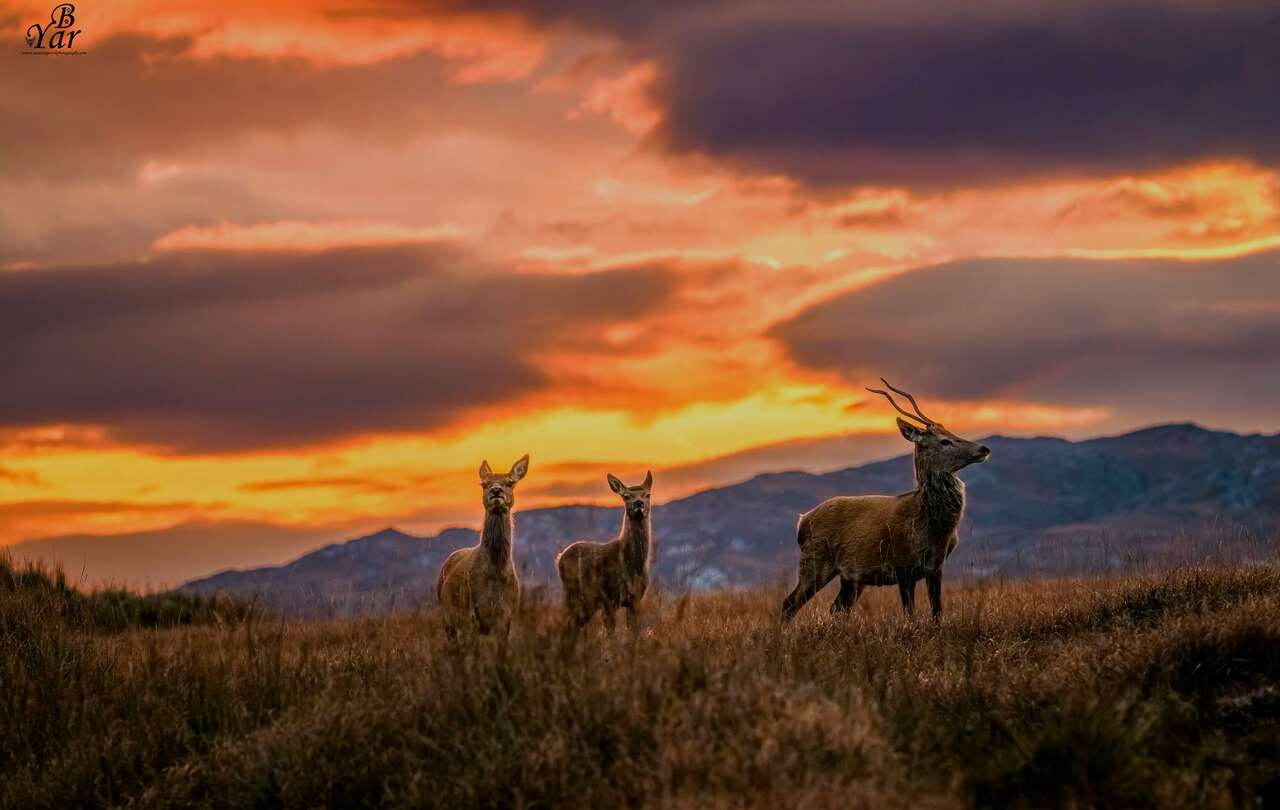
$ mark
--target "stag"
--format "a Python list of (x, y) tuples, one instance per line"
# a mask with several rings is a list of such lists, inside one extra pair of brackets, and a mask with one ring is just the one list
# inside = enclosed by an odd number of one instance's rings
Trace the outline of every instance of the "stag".
[(782, 604), (783, 620), (788, 622), (803, 605), (836, 576), (840, 577), (840, 590), (830, 609), (833, 614), (850, 611), (866, 586), (897, 585), (905, 614), (913, 614), (917, 581), (925, 579), (934, 621), (940, 620), (942, 608), (942, 566), (957, 544), (957, 530), (965, 505), (965, 487), (954, 473), (971, 464), (985, 462), (991, 454), (988, 447), (959, 437), (923, 413), (913, 396), (881, 379), (887, 388), (908, 400), (914, 413), (904, 410), (888, 391), (866, 389), (884, 397), (903, 417), (896, 420), (903, 437), (914, 445), (915, 490), (896, 496), (875, 495), (834, 497), (800, 517), (797, 533), (800, 556), (797, 585)]

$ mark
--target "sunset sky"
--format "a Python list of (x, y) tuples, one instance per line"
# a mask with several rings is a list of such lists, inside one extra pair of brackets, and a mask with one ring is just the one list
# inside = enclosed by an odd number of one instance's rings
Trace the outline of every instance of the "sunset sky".
[[(233, 564), (282, 561), (300, 549), (392, 524), (416, 533), (480, 521), (476, 467), (532, 454), (518, 505), (614, 501), (603, 473), (636, 480), (652, 468), (659, 502), (769, 469), (833, 469), (907, 451), (883, 402), (862, 390), (881, 375), (919, 395), (927, 410), (961, 435), (1100, 435), (1169, 420), (1273, 434), (1280, 420), (1280, 8), (1272, 1), (747, 2), (627, 0), (292, 0), (288, 2), (91, 0), (75, 3), (78, 55), (25, 55), (24, 33), (55, 4), (0, 2), (0, 370), (0, 545), (61, 535), (157, 532), (215, 561), (129, 571), (163, 581)], [(252, 552), (217, 558), (218, 527), (255, 532)]]

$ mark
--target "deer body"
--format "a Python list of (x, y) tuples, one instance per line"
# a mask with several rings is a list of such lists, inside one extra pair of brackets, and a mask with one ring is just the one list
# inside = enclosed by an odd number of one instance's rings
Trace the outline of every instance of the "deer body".
[(934, 618), (941, 616), (942, 565), (958, 543), (957, 529), (964, 510), (965, 488), (954, 473), (968, 464), (984, 462), (991, 452), (985, 447), (960, 438), (915, 410), (923, 428), (898, 419), (901, 434), (915, 445), (916, 490), (897, 496), (878, 495), (838, 497), (826, 501), (800, 518), (797, 534), (800, 554), (796, 587), (783, 603), (783, 620), (789, 620), (819, 590), (838, 575), (841, 580), (841, 590), (830, 610), (834, 613), (850, 609), (866, 586), (898, 585), (904, 611), (913, 612), (916, 582), (925, 578)]
[(485, 520), (478, 545), (453, 552), (442, 566), (438, 580), (437, 595), (443, 611), (446, 632), (452, 640), (463, 628), (471, 628), (482, 634), (499, 633), (505, 638), (519, 603), (520, 587), (512, 552), (514, 529), (511, 511), (514, 504), (514, 486), (527, 472), (528, 458), (527, 454), (504, 475), (494, 474), (486, 461), (480, 471), (485, 509)]
[(567, 634), (572, 639), (600, 610), (607, 632), (612, 632), (618, 608), (626, 608), (628, 626), (633, 632), (638, 630), (640, 605), (649, 585), (652, 539), (649, 500), (652, 478), (650, 473), (640, 487), (626, 487), (613, 475), (608, 476), (610, 487), (624, 499), (623, 525), (617, 538), (607, 543), (578, 542), (569, 546), (557, 557), (556, 564), (564, 592), (567, 615)]

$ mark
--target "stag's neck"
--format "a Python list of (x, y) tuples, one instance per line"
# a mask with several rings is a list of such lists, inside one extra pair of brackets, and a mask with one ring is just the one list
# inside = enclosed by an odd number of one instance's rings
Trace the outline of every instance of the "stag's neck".
[(510, 510), (486, 510), (485, 520), (480, 539), (480, 545), (485, 551), (488, 557), (495, 565), (504, 566), (511, 561), (511, 554), (513, 531), (513, 521)]
[(916, 494), (921, 514), (931, 538), (947, 539), (956, 529), (961, 519), (965, 503), (965, 488), (963, 482), (951, 472), (927, 470), (916, 464)]
[(649, 518), (637, 520), (624, 510), (623, 522), (618, 541), (622, 545), (624, 559), (629, 570), (634, 571), (647, 570), (649, 563), (649, 559), (651, 544), (651, 531)]

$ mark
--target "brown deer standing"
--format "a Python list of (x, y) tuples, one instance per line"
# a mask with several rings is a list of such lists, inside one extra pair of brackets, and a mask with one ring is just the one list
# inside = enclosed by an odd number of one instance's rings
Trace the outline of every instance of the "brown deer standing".
[(529, 457), (526, 453), (506, 474), (495, 474), (485, 460), (479, 470), (485, 518), (478, 545), (453, 552), (446, 560), (440, 571), (437, 593), (443, 612), (447, 635), (452, 641), (463, 627), (471, 627), (486, 635), (496, 631), (505, 639), (519, 602), (520, 586), (512, 555), (514, 487), (528, 472)]
[(614, 475), (606, 475), (610, 488), (621, 497), (624, 507), (622, 526), (618, 538), (607, 543), (577, 542), (564, 549), (555, 561), (564, 591), (567, 614), (566, 639), (572, 642), (597, 611), (602, 611), (606, 632), (612, 634), (615, 622), (615, 610), (626, 607), (628, 626), (634, 634), (639, 628), (639, 606), (649, 584), (651, 536), (650, 502), (652, 474), (648, 472), (641, 486), (627, 487)]
[(831, 607), (832, 614), (851, 610), (865, 586), (897, 584), (905, 613), (913, 613), (916, 581), (925, 578), (934, 621), (941, 617), (942, 565), (957, 544), (957, 528), (964, 510), (965, 488), (955, 473), (970, 464), (984, 462), (991, 455), (988, 447), (960, 438), (922, 413), (913, 396), (881, 380), (888, 388), (908, 399), (915, 413), (908, 413), (884, 390), (866, 389), (883, 396), (904, 416), (919, 422), (919, 426), (898, 417), (897, 424), (904, 438), (913, 443), (916, 489), (898, 496), (869, 495), (831, 498), (799, 518), (797, 539), (800, 549), (797, 586), (783, 601), (783, 621), (787, 621), (837, 574), (841, 580), (840, 592)]

